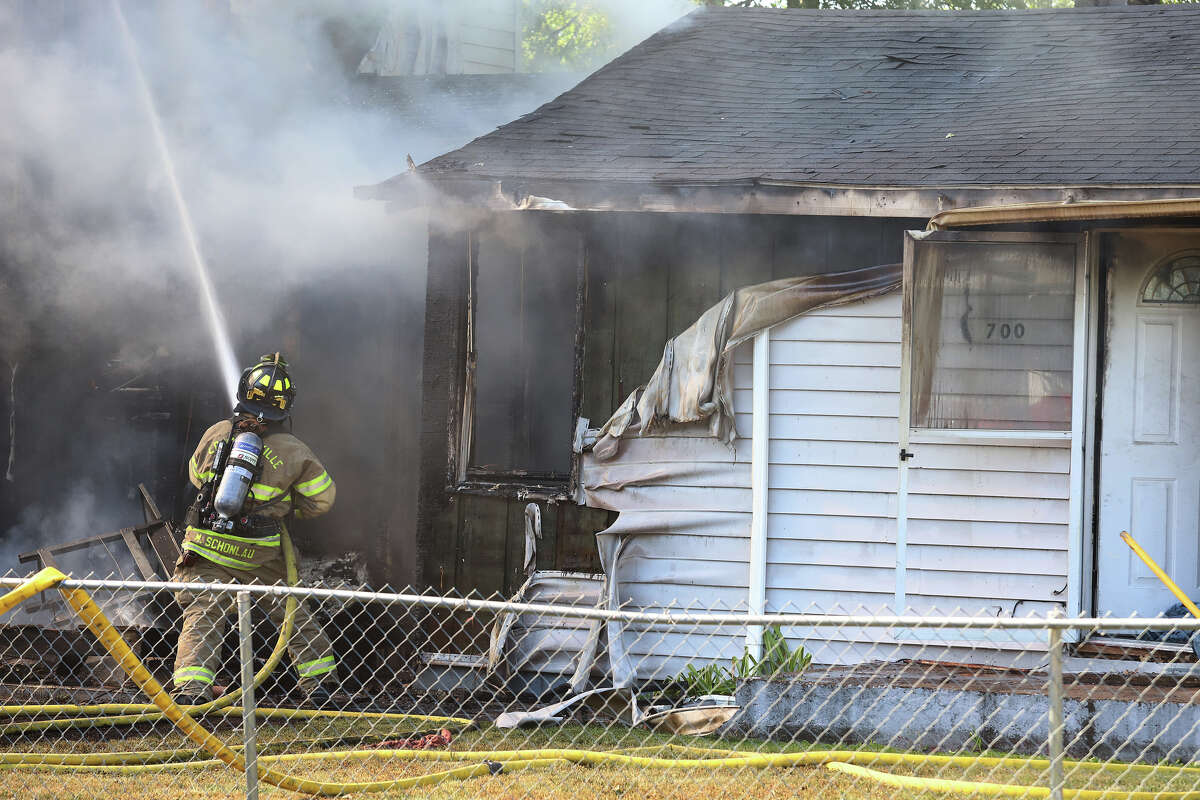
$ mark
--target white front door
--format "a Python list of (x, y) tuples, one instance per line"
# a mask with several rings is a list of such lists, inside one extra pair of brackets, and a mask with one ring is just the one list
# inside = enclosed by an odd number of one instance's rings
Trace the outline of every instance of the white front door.
[[(1097, 613), (1119, 615), (1155, 616), (1178, 601), (1118, 537), (1126, 529), (1191, 598), (1200, 598), (1200, 306), (1200, 232), (1131, 232), (1111, 235), (1106, 365), (1103, 381), (1099, 490)], [(1148, 278), (1155, 281), (1148, 296), (1143, 296)]]

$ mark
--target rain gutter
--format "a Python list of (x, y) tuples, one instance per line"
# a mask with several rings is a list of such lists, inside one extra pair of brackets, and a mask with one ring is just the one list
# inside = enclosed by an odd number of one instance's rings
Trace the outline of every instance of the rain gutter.
[(1149, 218), (1200, 215), (1200, 197), (1174, 199), (1119, 201), (1084, 201), (1064, 204), (1043, 202), (955, 209), (939, 213), (930, 219), (926, 230), (942, 230), (953, 227), (1015, 223), (1060, 222), (1129, 218)]

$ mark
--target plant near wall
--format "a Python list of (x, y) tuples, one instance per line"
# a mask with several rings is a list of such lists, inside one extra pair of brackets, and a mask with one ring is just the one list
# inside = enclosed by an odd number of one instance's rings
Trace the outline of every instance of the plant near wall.
[(746, 650), (741, 657), (732, 659), (730, 668), (728, 671), (732, 678), (736, 680), (742, 680), (759, 676), (759, 671), (760, 663), (753, 654)]
[(664, 687), (659, 696), (674, 701), (710, 695), (732, 695), (736, 689), (737, 681), (753, 678), (775, 678), (782, 675), (802, 673), (811, 663), (812, 655), (802, 646), (792, 649), (788, 644), (779, 625), (767, 626), (763, 633), (761, 659), (746, 649), (740, 657), (732, 659), (729, 667), (714, 663), (698, 668), (690, 664)]
[(762, 637), (762, 657), (758, 658), (746, 650), (740, 658), (733, 659), (730, 674), (737, 679), (757, 677), (772, 678), (782, 674), (797, 674), (803, 672), (812, 661), (812, 655), (801, 646), (793, 650), (788, 644), (779, 625), (771, 625), (764, 629)]
[(689, 664), (677, 679), (684, 685), (683, 698), (694, 698), (710, 695), (732, 695), (736, 688), (736, 684), (734, 676), (722, 666), (716, 663), (697, 668)]
[(803, 646), (791, 650), (779, 625), (770, 625), (763, 631), (763, 656), (759, 666), (759, 675), (763, 677), (772, 677), (784, 673), (802, 673), (812, 662), (812, 654), (808, 653)]

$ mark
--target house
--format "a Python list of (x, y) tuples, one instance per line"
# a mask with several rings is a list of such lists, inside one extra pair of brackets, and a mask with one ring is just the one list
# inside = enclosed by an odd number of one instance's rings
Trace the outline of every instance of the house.
[[(963, 13), (702, 8), (647, 40), (540, 109), (367, 192), (399, 206), (432, 201), (445, 211), (430, 229), (417, 548), (421, 581), (449, 591), (512, 592), (522, 579), (523, 507), (537, 501), (545, 521), (538, 568), (595, 569), (592, 540), (597, 533), (612, 606), (784, 611), (1034, 614), (1157, 614), (1174, 600), (1117, 538), (1128, 528), (1193, 597), (1200, 592), (1200, 460), (1196, 459), (1200, 378), (1189, 351), (1200, 344), (1200, 85), (1200, 6), (1163, 6)], [(672, 638), (613, 628), (607, 632), (618, 677), (674, 674), (687, 660), (735, 655), (756, 644), (756, 631), (700, 631)], [(1025, 664), (1042, 645), (1006, 637), (932, 650), (884, 631), (845, 631), (819, 644), (818, 661), (853, 661), (921, 652)], [(758, 327), (729, 322), (757, 302)]]

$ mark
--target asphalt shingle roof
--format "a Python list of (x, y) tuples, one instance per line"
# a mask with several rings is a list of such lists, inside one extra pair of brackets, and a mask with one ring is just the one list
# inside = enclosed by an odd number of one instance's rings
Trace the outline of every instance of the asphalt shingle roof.
[(684, 183), (757, 179), (868, 186), (1200, 184), (1200, 5), (985, 12), (844, 12), (703, 7), (642, 43), (548, 104), (420, 168), (427, 177)]

